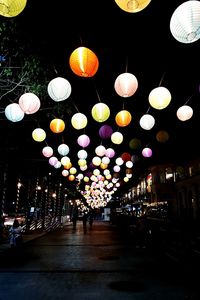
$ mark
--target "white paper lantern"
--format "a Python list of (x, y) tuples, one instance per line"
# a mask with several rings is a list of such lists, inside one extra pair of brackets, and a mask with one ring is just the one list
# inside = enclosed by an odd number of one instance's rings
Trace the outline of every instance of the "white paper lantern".
[(171, 101), (171, 94), (167, 88), (161, 86), (156, 88), (155, 88), (150, 92), (149, 97), (149, 102), (152, 107), (159, 110), (163, 109), (167, 107)]
[(149, 114), (144, 114), (140, 119), (140, 121), (139, 122), (141, 127), (145, 130), (151, 130), (155, 124), (155, 120), (153, 116)]
[(53, 155), (53, 151), (52, 147), (48, 146), (46, 146), (42, 149), (42, 153), (44, 156), (49, 158), (50, 157)]
[(69, 151), (69, 149), (68, 145), (67, 145), (63, 143), (64, 144), (60, 144), (58, 147), (58, 153), (63, 156), (64, 156), (68, 155)]
[(193, 115), (193, 110), (190, 106), (186, 105), (184, 105), (180, 107), (177, 111), (177, 116), (180, 121), (186, 121), (190, 119)]
[(105, 155), (106, 149), (103, 145), (100, 145), (96, 147), (95, 151), (96, 155), (97, 155), (101, 157)]
[(15, 103), (11, 103), (13, 104), (9, 104), (5, 109), (5, 115), (8, 120), (13, 122), (17, 122), (21, 121), (24, 117), (24, 113), (20, 107), (19, 104)]
[(33, 114), (38, 111), (41, 105), (40, 99), (33, 93), (25, 93), (19, 98), (19, 102), (20, 108), (25, 112), (23, 113), (29, 114)]
[(170, 30), (174, 38), (178, 41), (182, 43), (191, 43), (197, 41), (200, 37), (200, 2), (198, 1), (186, 1), (177, 7), (172, 16), (170, 20)]
[(52, 100), (59, 102), (67, 99), (71, 94), (72, 88), (71, 90), (71, 85), (67, 79), (60, 77), (58, 77), (53, 79), (49, 82), (47, 89), (48, 93)]
[(82, 113), (77, 113), (73, 115), (71, 119), (71, 123), (74, 128), (78, 130), (85, 128), (87, 125), (87, 117)]

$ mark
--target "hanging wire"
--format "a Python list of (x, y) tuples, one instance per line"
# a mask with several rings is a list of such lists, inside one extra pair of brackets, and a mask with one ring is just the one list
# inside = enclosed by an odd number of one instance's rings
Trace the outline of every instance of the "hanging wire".
[(160, 87), (162, 83), (166, 72), (164, 72), (159, 83), (159, 85)]
[(187, 100), (184, 105), (186, 105), (190, 100), (193, 96), (192, 94)]

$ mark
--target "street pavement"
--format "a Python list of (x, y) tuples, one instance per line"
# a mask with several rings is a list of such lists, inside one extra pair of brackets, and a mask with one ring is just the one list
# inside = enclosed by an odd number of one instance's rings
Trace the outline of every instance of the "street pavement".
[(0, 252), (0, 300), (22, 299), (25, 300), (59, 299), (94, 300), (99, 299), (112, 300), (117, 299), (130, 300), (199, 300), (200, 296), (198, 279), (198, 275), (195, 275), (191, 269), (189, 274), (184, 265), (177, 264), (171, 261), (156, 249), (147, 244), (140, 247), (135, 241), (135, 236), (126, 232), (121, 230), (108, 222), (95, 220), (91, 229), (88, 224), (86, 232), (80, 220), (75, 231), (70, 224), (51, 232), (29, 236), (21, 247), (14, 249), (8, 248)]

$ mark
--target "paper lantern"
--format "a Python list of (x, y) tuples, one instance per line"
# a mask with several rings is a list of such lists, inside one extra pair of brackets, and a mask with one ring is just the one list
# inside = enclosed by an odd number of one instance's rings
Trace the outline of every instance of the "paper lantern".
[[(126, 167), (130, 169), (131, 168), (133, 167), (133, 162), (131, 160), (127, 160), (129, 161), (126, 161)], [(128, 172), (128, 171), (129, 170), (125, 171)]]
[(115, 165), (113, 168), (114, 172), (118, 172), (116, 173), (120, 172), (121, 169), (119, 165)]
[(111, 136), (111, 141), (115, 144), (121, 144), (123, 141), (123, 137), (122, 133), (118, 132), (114, 132)]
[(58, 162), (54, 165), (54, 168), (58, 169), (58, 167), (59, 169), (62, 165), (60, 161), (56, 161)]
[(77, 169), (75, 167), (71, 167), (69, 171), (69, 173), (73, 175), (77, 173)]
[(140, 119), (140, 121), (139, 122), (141, 127), (145, 130), (151, 130), (155, 124), (155, 120), (153, 116), (149, 114), (144, 114)]
[(79, 158), (81, 159), (78, 160), (78, 164), (81, 168), (82, 167), (86, 166), (87, 162), (86, 159)]
[(147, 147), (142, 150), (142, 155), (147, 158), (151, 157), (152, 155), (152, 150), (149, 148)]
[(115, 152), (114, 149), (110, 148), (109, 148), (107, 149), (106, 150), (105, 155), (110, 158), (113, 158), (115, 156)]
[(97, 155), (101, 157), (105, 155), (106, 148), (102, 145), (100, 145), (96, 147), (95, 150), (96, 155)]
[(25, 112), (23, 113), (29, 114), (33, 114), (38, 111), (41, 105), (40, 99), (33, 93), (24, 93), (19, 99), (19, 104), (20, 108)]
[(104, 126), (101, 126), (99, 130), (99, 134), (102, 139), (106, 139), (110, 138), (113, 132), (113, 130), (111, 126), (107, 125), (102, 125)]
[(12, 104), (7, 105), (5, 109), (5, 115), (8, 120), (13, 122), (17, 122), (21, 121), (24, 117), (24, 113), (20, 107), (19, 104), (15, 103), (10, 103)]
[(72, 174), (71, 173), (68, 177), (69, 182), (70, 181), (74, 181), (75, 180), (75, 176)]
[(134, 138), (130, 140), (129, 143), (129, 147), (133, 150), (135, 150), (141, 147), (141, 143), (140, 139), (136, 138)]
[(116, 158), (115, 163), (116, 161), (116, 164), (120, 166), (123, 165), (124, 161), (121, 157), (117, 157), (119, 158)]
[(156, 134), (156, 138), (158, 142), (164, 143), (168, 141), (169, 137), (169, 136), (168, 132), (164, 131), (165, 130), (161, 130)]
[(95, 53), (88, 48), (84, 47), (80, 47), (76, 49), (75, 49), (70, 56), (69, 63), (71, 70), (77, 75), (83, 77), (91, 77), (95, 75), (97, 71), (99, 66), (99, 62), (97, 57)]
[(82, 150), (79, 150), (77, 154), (78, 158), (82, 160), (85, 160), (87, 157), (88, 156), (87, 151), (86, 152), (83, 148)]
[(97, 156), (95, 156), (94, 158), (93, 156), (92, 162), (94, 166), (99, 166), (101, 163), (101, 158)]
[(192, 43), (196, 41), (200, 38), (200, 2), (198, 1), (186, 1), (177, 7), (172, 16), (170, 20), (170, 30), (172, 34), (173, 37), (178, 41), (182, 43)]
[(81, 147), (85, 148), (86, 147), (90, 144), (90, 140), (89, 136), (86, 135), (86, 134), (82, 134), (84, 135), (81, 135), (78, 137), (77, 142)]
[(67, 156), (63, 156), (61, 159), (61, 164), (64, 166), (70, 163), (70, 158)]
[(110, 162), (110, 158), (106, 156), (105, 155), (102, 159), (102, 163), (108, 165)]
[(35, 141), (40, 142), (44, 141), (46, 137), (46, 132), (41, 128), (38, 128), (34, 129), (32, 133), (32, 137)]
[(87, 125), (87, 117), (82, 113), (77, 113), (73, 115), (71, 119), (71, 123), (74, 128), (78, 130), (85, 128)]
[(120, 127), (124, 127), (129, 125), (132, 119), (131, 113), (129, 111), (125, 110), (122, 110), (116, 114), (115, 118), (116, 124)]
[(67, 145), (63, 143), (64, 144), (60, 144), (58, 147), (58, 153), (63, 156), (64, 156), (68, 155), (69, 151), (69, 149), (68, 145)]
[(52, 132), (56, 133), (60, 133), (64, 131), (65, 127), (65, 122), (61, 119), (56, 118), (54, 119), (50, 122), (50, 128)]
[(184, 105), (180, 107), (177, 111), (177, 118), (181, 121), (186, 121), (190, 119), (193, 115), (193, 110), (190, 106), (186, 105)]
[(53, 156), (49, 158), (49, 163), (51, 166), (55, 166), (58, 161), (57, 157)]
[(116, 4), (123, 10), (130, 13), (135, 13), (139, 12), (148, 6), (151, 1), (152, 0), (115, 0)]
[(130, 73), (121, 73), (116, 79), (114, 84), (114, 88), (115, 90), (118, 95), (125, 98), (130, 97), (135, 94), (135, 93), (138, 88), (138, 82), (137, 78), (132, 74)]
[(62, 174), (65, 178), (66, 177), (69, 175), (69, 171), (67, 170), (62, 170)]
[(14, 17), (20, 14), (24, 9), (27, 3), (27, 0), (1, 0), (0, 3), (0, 15), (2, 15), (6, 17)]
[(42, 149), (42, 153), (44, 156), (49, 158), (50, 157), (53, 155), (53, 151), (52, 147), (48, 146), (46, 146)]
[(72, 89), (70, 84), (69, 81), (64, 78), (61, 77), (57, 77), (53, 79), (49, 82), (47, 89), (49, 95), (51, 99), (57, 102), (63, 101), (67, 99), (71, 94)]
[(126, 162), (130, 160), (131, 160), (131, 156), (130, 153), (126, 152), (124, 152), (121, 156), (122, 160)]
[(98, 122), (102, 122), (106, 121), (109, 117), (110, 115), (110, 111), (109, 107), (105, 104), (100, 102), (100, 103), (95, 104), (93, 107), (91, 112), (92, 114), (93, 119)]
[(171, 95), (168, 89), (164, 87), (157, 87), (150, 92), (149, 97), (149, 102), (152, 107), (159, 110), (163, 109), (167, 107), (171, 101)]

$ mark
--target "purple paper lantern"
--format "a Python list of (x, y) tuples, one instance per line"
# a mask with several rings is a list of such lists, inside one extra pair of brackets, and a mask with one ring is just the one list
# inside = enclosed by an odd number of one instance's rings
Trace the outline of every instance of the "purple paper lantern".
[(113, 128), (112, 130), (111, 126), (107, 125), (102, 125), (104, 126), (101, 126), (99, 130), (99, 134), (102, 139), (106, 139), (110, 138), (113, 132)]
[(142, 154), (143, 156), (148, 158), (152, 156), (152, 150), (149, 148), (147, 147), (142, 150)]

